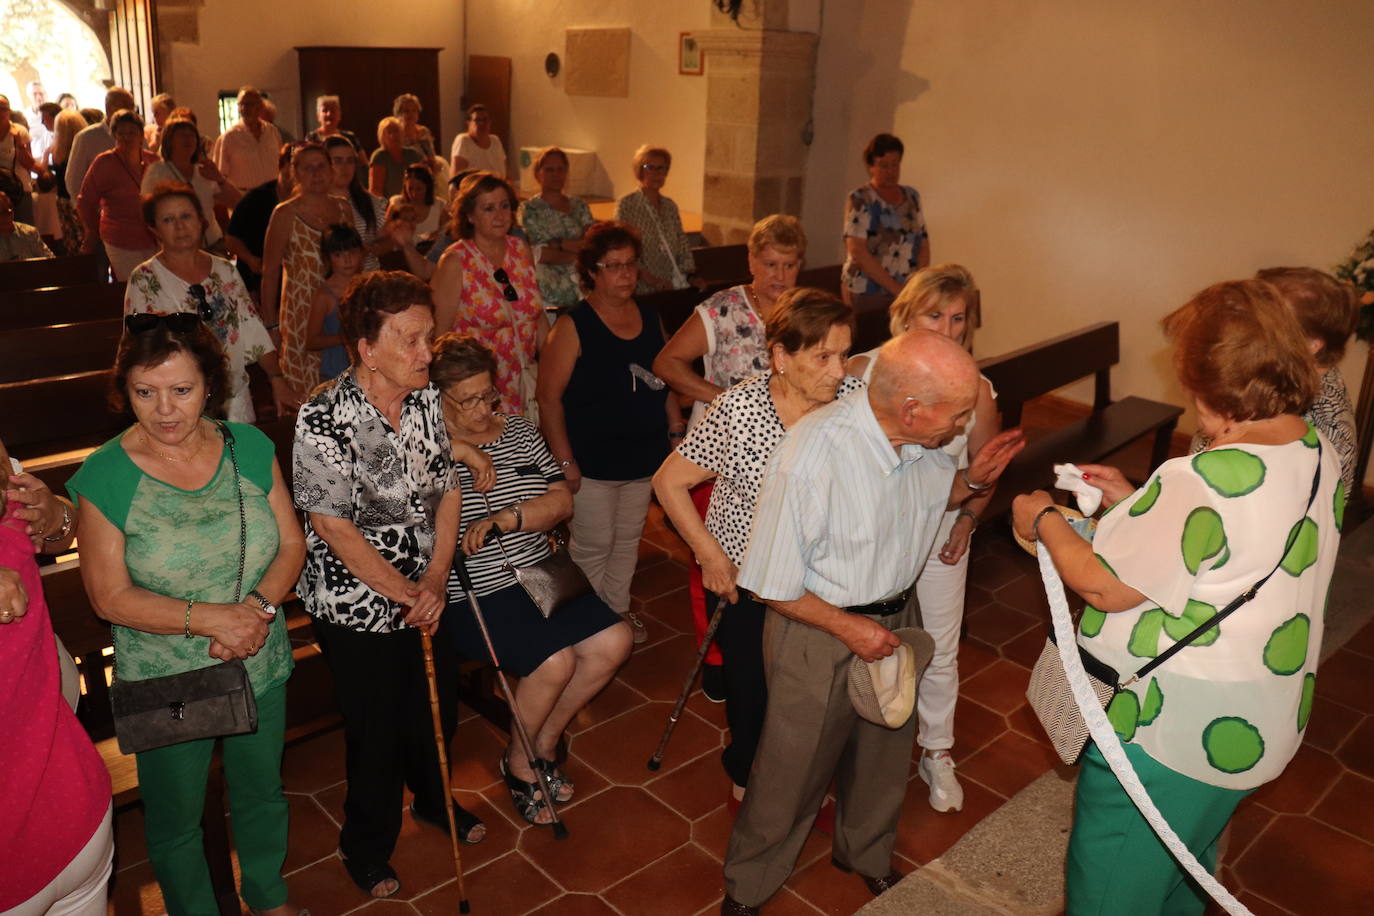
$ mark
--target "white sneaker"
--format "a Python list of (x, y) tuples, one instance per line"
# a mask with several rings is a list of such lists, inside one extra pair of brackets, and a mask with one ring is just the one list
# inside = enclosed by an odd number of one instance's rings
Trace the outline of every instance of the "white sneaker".
[(629, 623), (632, 629), (632, 641), (634, 645), (639, 645), (647, 642), (647, 629), (643, 620), (635, 612), (626, 612), (623, 616), (626, 622)]
[(962, 809), (964, 797), (962, 789), (954, 773), (955, 764), (949, 752), (941, 750), (931, 754), (922, 753), (918, 767), (918, 772), (922, 780), (930, 786), (929, 799), (931, 807), (938, 812), (958, 811)]

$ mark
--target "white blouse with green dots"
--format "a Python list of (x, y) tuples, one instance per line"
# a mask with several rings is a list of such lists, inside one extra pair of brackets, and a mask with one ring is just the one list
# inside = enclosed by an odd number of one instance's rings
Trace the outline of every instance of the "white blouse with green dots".
[(1336, 451), (1322, 438), (1320, 488), (1305, 515), (1318, 458), (1318, 434), (1311, 426), (1303, 439), (1284, 445), (1231, 444), (1165, 462), (1142, 488), (1111, 507), (1101, 520), (1092, 546), (1101, 562), (1148, 599), (1131, 610), (1107, 614), (1088, 606), (1080, 624), (1079, 643), (1125, 678), (1280, 564), (1255, 598), (1115, 699), (1108, 716), (1124, 741), (1133, 741), (1161, 764), (1202, 782), (1229, 789), (1252, 789), (1277, 777), (1296, 752), (1311, 711), (1327, 591), (1334, 566), (1345, 499)]

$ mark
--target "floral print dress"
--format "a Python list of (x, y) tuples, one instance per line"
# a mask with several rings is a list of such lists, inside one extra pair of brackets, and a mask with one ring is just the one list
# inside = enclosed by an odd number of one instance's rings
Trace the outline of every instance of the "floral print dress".
[[(519, 221), (532, 245), (537, 246), (573, 239), (581, 238), (594, 219), (585, 201), (569, 196), (569, 210), (565, 213), (539, 197), (533, 197), (522, 205)], [(574, 263), (552, 264), (538, 263), (536, 267), (536, 274), (541, 295), (546, 305), (571, 309), (581, 297)]]
[[(849, 195), (844, 218), (843, 237), (863, 239), (869, 251), (898, 284), (903, 284), (909, 276), (917, 270), (920, 250), (928, 235), (919, 193), (913, 188), (901, 185), (902, 199), (895, 205), (885, 202), (871, 185), (864, 185)], [(853, 260), (847, 258), (843, 266), (842, 285), (849, 293), (857, 295), (875, 295), (886, 291), (865, 274)]]
[[(255, 418), (245, 365), (257, 362), (263, 355), (275, 349), (239, 274), (227, 260), (212, 256), (210, 274), (198, 285), (203, 290), (205, 302), (211, 316), (207, 323), (224, 347), (228, 358), (230, 391), (228, 420), (250, 424)], [(163, 265), (160, 257), (154, 257), (140, 265), (132, 272), (126, 289), (124, 310), (126, 315), (150, 312), (200, 312), (201, 304), (191, 285)]]
[(472, 335), (493, 351), (497, 364), (495, 385), (501, 397), (502, 412), (524, 414), (528, 409), (520, 390), (520, 374), (526, 366), (533, 368), (536, 360), (538, 323), (545, 320), (534, 267), (529, 251), (522, 241), (507, 235), (503, 268), (517, 297), (514, 301), (507, 301), (504, 285), (495, 279), (496, 268), (471, 238), (458, 241), (450, 249), (459, 259), (461, 270), (460, 303), (451, 331)]

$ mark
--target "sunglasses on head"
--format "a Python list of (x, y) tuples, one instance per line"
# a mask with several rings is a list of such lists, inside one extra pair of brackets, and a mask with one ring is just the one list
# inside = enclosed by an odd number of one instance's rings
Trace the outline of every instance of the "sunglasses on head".
[(199, 314), (186, 312), (175, 313), (142, 313), (125, 316), (125, 326), (128, 332), (141, 335), (152, 331), (161, 325), (165, 325), (170, 333), (184, 334), (194, 332), (201, 324), (202, 320)]
[(514, 302), (519, 299), (519, 295), (510, 280), (504, 268), (498, 268), (493, 274), (494, 279), (504, 286), (503, 293), (504, 298), (510, 302)]

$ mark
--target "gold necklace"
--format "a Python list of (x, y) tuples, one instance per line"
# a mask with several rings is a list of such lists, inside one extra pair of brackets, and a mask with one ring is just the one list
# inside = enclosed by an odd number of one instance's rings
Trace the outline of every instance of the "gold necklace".
[(204, 444), (205, 438), (199, 421), (197, 421), (196, 431), (197, 435), (197, 441), (195, 447), (187, 457), (179, 458), (166, 453), (155, 447), (145, 429), (140, 425), (139, 430), (146, 447), (156, 456), (172, 463), (188, 463), (196, 458)]

